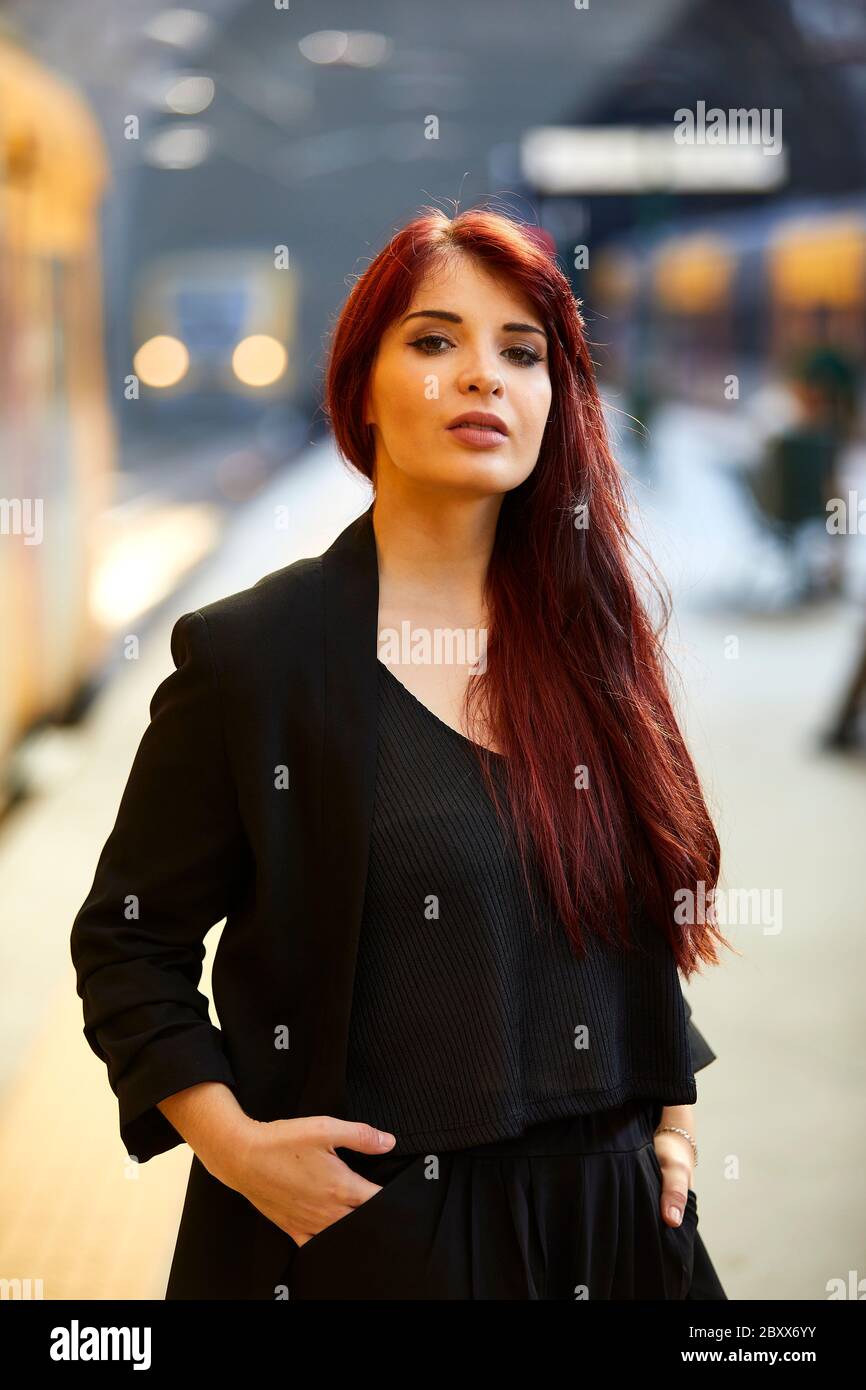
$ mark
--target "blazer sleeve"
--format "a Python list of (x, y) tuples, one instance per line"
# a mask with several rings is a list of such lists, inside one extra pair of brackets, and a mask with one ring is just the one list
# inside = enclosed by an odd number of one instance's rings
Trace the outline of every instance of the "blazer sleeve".
[(219, 1030), (209, 1020), (207, 997), (198, 990), (207, 931), (229, 913), (234, 881), (244, 866), (246, 845), (223, 739), (216, 670), (206, 618), (198, 611), (180, 617), (171, 632), (171, 650), (176, 669), (158, 686), (150, 704), (150, 721), (140, 741), (112, 830), (98, 860), (92, 888), (73, 921), (71, 954), (83, 1007), (85, 1038), (107, 1069), (109, 1082), (118, 1100), (120, 1134), (129, 1154), (144, 1162), (184, 1141), (156, 1105), (166, 1097), (205, 1080), (236, 1086)]
[(716, 1059), (716, 1055), (692, 1021), (692, 1008), (683, 994), (683, 1000), (687, 1024), (687, 1031), (692, 1063), (692, 1069), (695, 1073)]

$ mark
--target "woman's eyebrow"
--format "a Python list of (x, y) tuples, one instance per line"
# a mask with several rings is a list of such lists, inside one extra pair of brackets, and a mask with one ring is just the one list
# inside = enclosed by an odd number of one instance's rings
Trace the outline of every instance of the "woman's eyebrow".
[[(400, 322), (399, 327), (410, 319), (416, 317), (428, 317), (441, 319), (458, 324), (463, 322), (462, 317), (452, 311), (436, 310), (419, 310), (407, 314)], [(508, 322), (502, 325), (503, 331), (528, 332), (536, 333), (546, 339), (547, 335), (544, 330), (532, 324), (520, 322)]]

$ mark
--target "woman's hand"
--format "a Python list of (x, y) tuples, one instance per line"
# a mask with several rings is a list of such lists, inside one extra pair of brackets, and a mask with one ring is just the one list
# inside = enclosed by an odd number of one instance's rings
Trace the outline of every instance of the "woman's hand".
[(362, 1122), (351, 1122), (323, 1115), (265, 1122), (251, 1120), (230, 1158), (215, 1175), (228, 1186), (245, 1196), (260, 1212), (301, 1245), (380, 1191), (381, 1187), (361, 1177), (333, 1151), (338, 1146), (363, 1153), (381, 1154), (392, 1148), (396, 1138)]
[[(663, 1220), (669, 1225), (677, 1226), (681, 1224), (694, 1169), (694, 1152), (690, 1143), (683, 1135), (667, 1131), (653, 1136), (653, 1143), (662, 1173), (662, 1188), (660, 1203)], [(669, 1118), (674, 1107), (670, 1107), (664, 1114), (660, 1123), (678, 1125), (695, 1134), (688, 1107), (676, 1107), (678, 1118)]]

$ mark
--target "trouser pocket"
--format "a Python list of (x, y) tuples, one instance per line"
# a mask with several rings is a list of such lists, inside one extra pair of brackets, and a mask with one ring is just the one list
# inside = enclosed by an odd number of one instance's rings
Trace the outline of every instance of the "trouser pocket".
[(668, 1248), (671, 1253), (671, 1298), (685, 1300), (691, 1285), (694, 1271), (695, 1245), (695, 1237), (698, 1221), (696, 1192), (690, 1187), (680, 1226), (670, 1226), (660, 1215)]
[(408, 1155), (393, 1159), (387, 1172), (366, 1166), (363, 1174), (368, 1180), (382, 1182), (379, 1191), (313, 1236), (293, 1253), (287, 1275), (290, 1297), (308, 1299), (388, 1297), (386, 1290), (412, 1240), (414, 1207), (417, 1200), (418, 1179), (423, 1167), (423, 1157)]
[(694, 1189), (688, 1188), (686, 1203), (679, 1226), (672, 1226), (662, 1217), (660, 1200), (663, 1183), (662, 1169), (654, 1146), (651, 1141), (647, 1146), (658, 1180), (658, 1217), (669, 1275), (667, 1296), (671, 1299), (685, 1299), (692, 1284), (695, 1255), (695, 1237), (698, 1224), (697, 1195)]

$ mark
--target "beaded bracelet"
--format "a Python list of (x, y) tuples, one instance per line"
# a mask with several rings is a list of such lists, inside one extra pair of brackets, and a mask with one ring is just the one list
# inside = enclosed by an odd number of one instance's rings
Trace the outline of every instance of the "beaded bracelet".
[(694, 1153), (694, 1166), (697, 1167), (698, 1161), (698, 1149), (695, 1141), (689, 1133), (683, 1128), (666, 1125), (660, 1126), (653, 1132), (657, 1134), (668, 1131), (677, 1133), (683, 1135), (691, 1145)]

